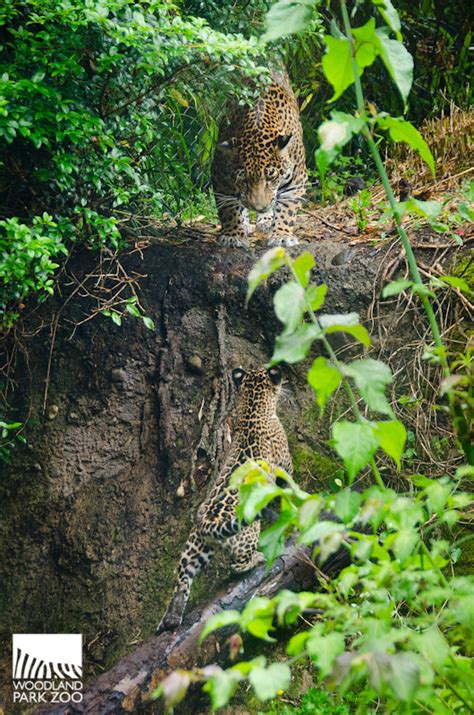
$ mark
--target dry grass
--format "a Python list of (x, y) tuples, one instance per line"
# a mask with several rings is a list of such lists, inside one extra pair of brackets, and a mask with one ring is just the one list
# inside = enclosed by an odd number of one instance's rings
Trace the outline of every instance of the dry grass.
[(474, 110), (463, 110), (453, 105), (450, 109), (449, 115), (443, 114), (439, 118), (427, 120), (420, 128), (420, 132), (430, 148), (435, 159), (436, 173), (436, 180), (432, 177), (429, 169), (417, 153), (406, 145), (400, 143), (391, 145), (386, 158), (386, 166), (393, 185), (398, 185), (399, 180), (403, 178), (415, 184), (417, 190), (422, 190), (440, 182), (447, 184), (462, 176), (468, 178), (469, 174), (474, 171)]

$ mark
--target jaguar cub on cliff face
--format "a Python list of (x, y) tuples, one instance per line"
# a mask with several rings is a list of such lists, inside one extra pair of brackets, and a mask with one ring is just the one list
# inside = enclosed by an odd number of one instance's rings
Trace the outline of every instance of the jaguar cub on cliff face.
[(198, 509), (194, 525), (182, 553), (178, 567), (177, 580), (171, 601), (158, 627), (157, 632), (175, 628), (181, 624), (193, 581), (197, 574), (212, 558), (215, 547), (220, 545), (230, 552), (232, 570), (238, 573), (247, 571), (263, 560), (263, 556), (257, 549), (261, 522), (257, 520), (250, 525), (242, 526), (235, 515), (238, 502), (238, 493), (228, 485), (234, 470), (249, 459), (264, 459), (274, 468), (281, 467), (291, 474), (292, 466), (286, 434), (276, 413), (276, 409), (281, 387), (282, 376), (279, 367), (272, 367), (267, 370), (262, 368), (246, 372), (240, 368), (234, 369), (232, 376), (239, 393), (237, 420), (229, 452), (208, 496)]
[(293, 233), (297, 209), (305, 192), (307, 178), (302, 130), (298, 105), (287, 76), (282, 73), (273, 73), (271, 82), (253, 107), (238, 107), (220, 127), (219, 138), (212, 166), (212, 180), (221, 226), (219, 241), (222, 245), (244, 247), (248, 246), (247, 237), (252, 230), (249, 223), (249, 208), (257, 212), (256, 229), (269, 233), (268, 244), (292, 246), (299, 242)]

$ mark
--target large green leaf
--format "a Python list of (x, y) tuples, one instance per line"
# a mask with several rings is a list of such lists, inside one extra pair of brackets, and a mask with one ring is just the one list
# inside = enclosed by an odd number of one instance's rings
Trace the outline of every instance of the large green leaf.
[[(354, 75), (352, 66), (350, 41), (346, 38), (335, 38), (328, 35), (324, 39), (327, 49), (322, 61), (323, 70), (326, 77), (335, 89), (330, 101), (335, 101), (354, 81)], [(372, 17), (364, 26), (352, 29), (355, 45), (355, 58), (359, 75), (363, 73), (364, 68), (372, 64), (377, 54), (378, 44), (375, 32), (375, 21)]]
[(354, 361), (344, 366), (344, 370), (345, 374), (353, 379), (361, 395), (370, 409), (390, 416), (394, 415), (392, 409), (385, 395), (385, 388), (392, 380), (392, 374), (390, 368), (383, 362), (369, 358)]
[(405, 142), (421, 155), (421, 157), (426, 163), (434, 176), (435, 173), (435, 166), (433, 156), (428, 146), (420, 133), (412, 124), (401, 117), (395, 118), (396, 117), (378, 115), (377, 121), (381, 129), (388, 131), (392, 140), (396, 142)]
[(407, 434), (404, 426), (399, 420), (391, 420), (389, 421), (380, 421), (373, 424), (374, 433), (382, 450), (395, 461), (396, 465), (400, 470), (400, 460), (404, 451)]
[(229, 610), (225, 611), (222, 611), (210, 617), (207, 621), (199, 636), (199, 641), (202, 642), (208, 634), (218, 629), (231, 624), (238, 624), (240, 621), (240, 613), (236, 610)]
[(397, 34), (397, 38), (401, 39), (400, 31), (401, 27), (400, 19), (397, 11), (390, 0), (372, 0), (373, 4), (377, 8), (384, 19), (391, 29)]
[(259, 543), (259, 547), (266, 559), (269, 568), (274, 560), (284, 552), (285, 544), (285, 537), (286, 531), (293, 518), (293, 512), (290, 510), (281, 512), (278, 518), (270, 527), (266, 529), (260, 534)]
[(401, 41), (390, 39), (386, 33), (385, 28), (380, 28), (375, 32), (379, 42), (378, 52), (389, 73), (397, 87), (404, 102), (406, 103), (413, 81), (413, 69), (414, 67), (413, 58)]
[(322, 412), (328, 400), (339, 385), (342, 379), (338, 370), (330, 364), (326, 358), (321, 356), (315, 359), (307, 375), (308, 382), (316, 394), (316, 399)]
[(264, 42), (273, 41), (284, 36), (306, 30), (313, 14), (315, 6), (320, 0), (278, 0), (270, 9), (266, 15), (266, 25), (267, 29), (262, 38)]
[(362, 499), (361, 494), (348, 488), (346, 488), (337, 493), (335, 500), (335, 514), (345, 523), (351, 521), (357, 513)]
[(304, 359), (308, 353), (314, 340), (321, 337), (322, 333), (316, 325), (305, 324), (299, 327), (292, 334), (284, 333), (276, 338), (274, 352), (271, 360), (271, 364), (275, 364), (280, 362), (295, 363)]
[(253, 521), (259, 512), (271, 501), (275, 498), (285, 493), (283, 489), (273, 484), (243, 483), (240, 488), (240, 497), (239, 504), (236, 510), (239, 519), (249, 522)]
[(230, 700), (234, 694), (238, 684), (242, 679), (241, 673), (236, 669), (231, 669), (223, 670), (213, 665), (216, 670), (204, 685), (202, 689), (210, 695), (212, 707), (213, 711), (225, 706)]
[(240, 624), (242, 628), (258, 638), (270, 642), (275, 642), (275, 639), (270, 636), (268, 632), (272, 628), (273, 620), (274, 607), (271, 601), (267, 598), (256, 596), (249, 601), (242, 612), (241, 617)]
[(281, 663), (273, 663), (266, 668), (259, 666), (255, 667), (250, 671), (249, 680), (253, 687), (257, 696), (261, 701), (265, 701), (274, 698), (280, 690), (286, 690), (290, 684), (291, 676), (291, 672), (288, 664)]
[(285, 249), (282, 247), (275, 247), (266, 252), (255, 264), (249, 273), (248, 278), (248, 289), (246, 298), (246, 302), (248, 303), (255, 290), (261, 282), (262, 282), (283, 265), (285, 261)]
[(292, 262), (292, 266), (298, 278), (298, 280), (303, 287), (306, 288), (309, 282), (311, 269), (315, 266), (315, 259), (310, 252), (306, 251), (300, 255)]
[(291, 281), (282, 285), (277, 291), (274, 296), (274, 306), (276, 315), (285, 327), (285, 332), (292, 333), (301, 323), (305, 310), (305, 292), (303, 287), (295, 281)]
[(322, 635), (322, 628), (315, 627), (311, 630), (306, 641), (306, 648), (317, 665), (323, 678), (330, 674), (333, 668), (336, 658), (344, 652), (345, 644), (345, 640), (343, 634), (335, 632)]
[(361, 469), (367, 465), (374, 454), (378, 446), (378, 442), (373, 433), (372, 427), (370, 423), (361, 422), (354, 423), (342, 420), (333, 424), (332, 433), (334, 447), (341, 458), (342, 458), (350, 479), (352, 481)]

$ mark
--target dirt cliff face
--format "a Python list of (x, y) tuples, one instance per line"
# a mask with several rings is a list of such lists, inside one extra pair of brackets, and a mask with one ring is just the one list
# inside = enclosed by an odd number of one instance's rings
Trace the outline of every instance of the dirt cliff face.
[[(66, 267), (58, 296), (24, 317), (17, 335), (13, 401), (15, 418), (28, 416), (27, 447), (18, 452), (0, 480), (0, 617), (2, 653), (8, 653), (12, 632), (83, 632), (88, 675), (99, 672), (154, 629), (172, 589), (173, 571), (196, 509), (218, 461), (231, 427), (232, 392), (228, 376), (233, 366), (251, 367), (268, 361), (279, 326), (272, 309), (272, 295), (285, 276), (281, 274), (259, 289), (245, 309), (246, 275), (263, 249), (248, 253), (240, 250), (222, 249), (197, 241), (186, 244), (155, 243), (120, 258), (126, 275), (143, 274), (138, 284), (140, 301), (157, 328), (149, 332), (139, 319), (129, 317), (120, 327), (102, 315), (84, 321), (94, 308), (93, 298), (83, 289), (97, 265), (97, 254), (79, 254)], [(337, 469), (326, 443), (328, 417), (320, 421), (305, 379), (306, 364), (285, 368), (286, 386), (279, 412), (289, 436), (298, 478), (314, 490), (325, 488)], [(329, 284), (325, 312), (359, 312), (364, 320), (373, 295), (376, 276), (387, 254), (364, 245), (349, 249), (337, 241), (324, 240), (303, 246), (316, 258), (315, 277)], [(225, 567), (217, 565), (205, 585), (226, 577)], [(345, 337), (335, 337), (334, 344), (338, 349), (351, 342)], [(10, 679), (9, 665), (4, 663), (4, 680)], [(393, 340), (406, 341), (406, 336), (399, 334)]]

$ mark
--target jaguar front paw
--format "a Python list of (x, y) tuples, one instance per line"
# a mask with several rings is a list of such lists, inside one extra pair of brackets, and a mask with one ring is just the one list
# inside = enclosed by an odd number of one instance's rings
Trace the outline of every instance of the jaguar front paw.
[(156, 629), (156, 635), (166, 631), (172, 631), (177, 629), (181, 624), (183, 619), (181, 615), (171, 612), (167, 612), (163, 617), (159, 623)]
[(268, 239), (267, 245), (271, 247), (280, 246), (289, 247), (297, 245), (299, 242), (298, 238), (292, 234), (284, 233), (286, 234), (274, 234)]
[(240, 248), (249, 249), (249, 243), (244, 235), (220, 234), (217, 239), (218, 245), (225, 247)]

